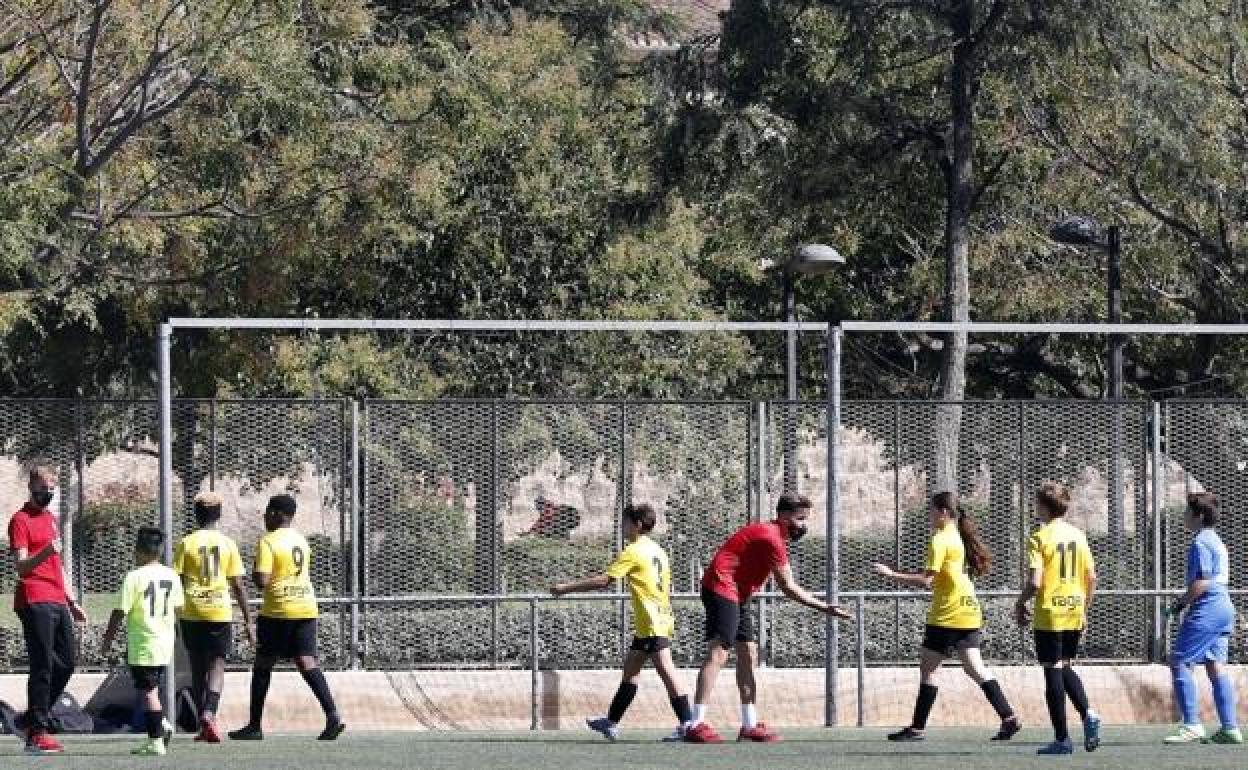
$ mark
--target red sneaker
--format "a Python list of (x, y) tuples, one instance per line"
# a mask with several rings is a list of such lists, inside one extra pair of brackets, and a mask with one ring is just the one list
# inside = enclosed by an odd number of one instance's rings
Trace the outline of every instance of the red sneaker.
[(741, 728), (737, 738), (738, 742), (747, 741), (765, 743), (779, 742), (781, 739), (779, 735), (767, 727), (765, 723), (759, 721), (754, 728)]
[(222, 743), (222, 737), (215, 719), (206, 719), (201, 722), (201, 729), (195, 738), (195, 742), (216, 743)]
[(39, 730), (30, 733), (25, 749), (26, 753), (38, 755), (58, 754), (63, 752), (63, 746), (45, 731)]
[(708, 723), (702, 722), (686, 730), (683, 739), (686, 742), (700, 744), (714, 744), (723, 743), (723, 739), (714, 730)]

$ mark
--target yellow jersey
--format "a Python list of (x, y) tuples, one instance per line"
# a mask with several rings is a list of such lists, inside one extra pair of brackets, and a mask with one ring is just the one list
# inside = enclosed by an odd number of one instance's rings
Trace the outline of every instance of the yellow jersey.
[(152, 667), (168, 665), (173, 657), (176, 635), (175, 626), (177, 609), (183, 605), (183, 593), (180, 579), (174, 571), (158, 562), (153, 562), (130, 571), (126, 574), (115, 608), (125, 615), (127, 622), (127, 661), (130, 665)]
[(307, 619), (319, 617), (315, 594), (310, 575), (312, 555), (310, 546), (301, 534), (291, 528), (283, 527), (266, 534), (257, 544), (254, 572), (269, 574), (269, 581), (263, 592), (263, 600), (259, 615), (271, 618), (286, 619)]
[(932, 585), (933, 594), (926, 621), (929, 625), (954, 629), (978, 629), (983, 625), (982, 611), (975, 595), (973, 583), (965, 571), (965, 548), (955, 523), (951, 521), (932, 535), (927, 547), (925, 571), (935, 573)]
[(1087, 597), (1087, 578), (1094, 570), (1094, 562), (1084, 533), (1061, 518), (1055, 518), (1033, 533), (1028, 542), (1027, 561), (1029, 570), (1042, 570), (1042, 577), (1036, 599), (1033, 626), (1036, 630), (1053, 631), (1084, 629)]
[(232, 621), (232, 607), (229, 590), (229, 580), (244, 575), (241, 557), (234, 541), (215, 529), (206, 528), (195, 531), (183, 538), (175, 549), (172, 566), (182, 579), (186, 601), (181, 613), (183, 619), (195, 621), (228, 622)]
[(671, 576), (669, 559), (662, 547), (643, 534), (623, 549), (607, 570), (608, 577), (626, 580), (631, 598), (635, 635), (640, 638), (653, 637), (671, 637), (674, 630), (674, 619), (670, 604), (670, 588)]

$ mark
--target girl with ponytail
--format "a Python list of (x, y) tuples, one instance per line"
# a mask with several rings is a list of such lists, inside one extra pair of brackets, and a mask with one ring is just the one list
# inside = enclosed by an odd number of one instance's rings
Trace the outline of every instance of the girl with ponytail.
[(992, 740), (1010, 740), (1022, 727), (996, 680), (984, 665), (980, 651), (982, 615), (971, 578), (987, 574), (991, 566), (991, 554), (981, 539), (973, 518), (961, 509), (954, 493), (946, 491), (932, 496), (928, 508), (932, 534), (927, 547), (924, 571), (916, 573), (902, 573), (882, 563), (872, 564), (876, 573), (904, 585), (931, 590), (932, 596), (920, 653), (920, 687), (911, 724), (887, 738), (893, 741), (922, 741), (928, 717), (937, 697), (936, 674), (944, 660), (957, 655), (967, 675), (979, 685), (1001, 720), (999, 730)]

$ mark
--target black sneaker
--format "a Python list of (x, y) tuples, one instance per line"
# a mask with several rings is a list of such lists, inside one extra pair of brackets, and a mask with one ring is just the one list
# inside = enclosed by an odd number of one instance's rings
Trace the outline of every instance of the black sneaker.
[(1021, 721), (1013, 717), (1002, 721), (998, 733), (991, 738), (992, 741), (1008, 741), (1022, 729)]
[(323, 731), (319, 735), (317, 740), (324, 741), (332, 741), (337, 739), (343, 732), (346, 726), (340, 719), (336, 718), (327, 723)]
[(923, 731), (917, 730), (912, 727), (908, 726), (901, 730), (887, 735), (888, 741), (901, 742), (912, 742), (923, 741), (925, 738)]
[(253, 725), (247, 725), (242, 728), (228, 733), (229, 739), (237, 741), (259, 741), (265, 739), (261, 728)]

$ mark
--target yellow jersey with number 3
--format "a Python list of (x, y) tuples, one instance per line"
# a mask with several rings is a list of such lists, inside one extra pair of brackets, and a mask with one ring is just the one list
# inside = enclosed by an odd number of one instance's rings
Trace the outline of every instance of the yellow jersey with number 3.
[(1041, 580), (1036, 599), (1033, 626), (1036, 630), (1051, 631), (1082, 630), (1085, 626), (1087, 577), (1094, 569), (1093, 558), (1084, 533), (1061, 518), (1055, 518), (1033, 533), (1028, 542), (1027, 561), (1029, 570), (1041, 570)]
[(670, 589), (671, 577), (669, 559), (663, 548), (643, 534), (623, 549), (607, 570), (608, 577), (626, 580), (631, 599), (635, 635), (640, 638), (653, 637), (671, 637), (674, 630), (674, 620), (670, 604)]
[(232, 621), (232, 607), (229, 589), (229, 579), (243, 576), (244, 570), (237, 546), (233, 540), (217, 530), (204, 528), (194, 531), (179, 542), (175, 550), (172, 567), (182, 578), (186, 602), (181, 613), (182, 619), (195, 621), (228, 622)]
[(260, 615), (271, 618), (284, 619), (307, 619), (319, 617), (315, 594), (310, 576), (312, 552), (305, 538), (295, 530), (284, 526), (267, 534), (257, 544), (254, 572), (269, 574), (269, 581), (263, 592), (263, 599)]
[(924, 571), (935, 573), (932, 583), (932, 597), (926, 621), (929, 625), (954, 629), (978, 629), (983, 625), (982, 611), (975, 595), (973, 583), (965, 570), (965, 548), (955, 523), (951, 521), (932, 535), (927, 548)]

